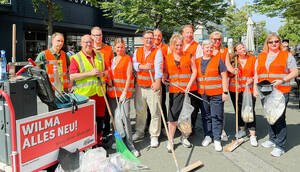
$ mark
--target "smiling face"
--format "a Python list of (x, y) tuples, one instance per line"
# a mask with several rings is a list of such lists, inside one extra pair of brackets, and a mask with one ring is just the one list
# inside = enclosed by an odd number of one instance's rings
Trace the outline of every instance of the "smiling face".
[(210, 39), (212, 41), (213, 45), (214, 48), (217, 49), (220, 47), (222, 40), (222, 36), (219, 34), (213, 34)]
[(151, 33), (147, 33), (143, 36), (142, 40), (144, 44), (144, 46), (146, 49), (150, 49), (153, 45), (154, 41), (153, 34)]
[(84, 35), (81, 40), (81, 44), (82, 48), (83, 51), (89, 54), (91, 54), (93, 49), (93, 40), (91, 36), (89, 35)]
[(272, 37), (270, 37), (270, 38), (267, 42), (269, 50), (270, 51), (275, 51), (275, 52), (280, 50), (280, 43), (281, 45), (280, 39), (274, 36)]
[(95, 46), (96, 45), (100, 45), (102, 42), (103, 34), (102, 36), (102, 31), (98, 29), (95, 29), (91, 31), (92, 38), (93, 38)]
[(125, 44), (123, 43), (117, 43), (114, 47), (114, 49), (116, 53), (117, 56), (121, 56), (124, 55), (125, 49)]
[(55, 51), (59, 51), (62, 47), (64, 43), (64, 38), (61, 34), (57, 34), (52, 40), (52, 49)]
[(182, 35), (184, 39), (184, 40), (186, 43), (190, 43), (193, 39), (193, 33), (194, 35), (193, 28), (189, 27), (185, 27), (183, 30)]
[(156, 30), (152, 33), (154, 33), (154, 43), (157, 47), (161, 42), (162, 38), (162, 34), (160, 30)]
[(206, 44), (204, 45), (203, 46), (203, 53), (204, 57), (211, 57), (213, 53), (213, 44)]
[(236, 52), (235, 51), (236, 55), (241, 56), (242, 56), (242, 57), (246, 55), (247, 52), (245, 46), (242, 44), (240, 44), (236, 46), (235, 50)]
[(173, 51), (177, 54), (182, 54), (183, 50), (183, 41), (179, 40), (175, 40), (174, 45), (174, 50)]

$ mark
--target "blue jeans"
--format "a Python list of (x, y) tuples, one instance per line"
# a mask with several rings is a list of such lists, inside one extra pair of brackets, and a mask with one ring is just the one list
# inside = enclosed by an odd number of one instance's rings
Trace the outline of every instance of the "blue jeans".
[[(289, 93), (284, 93), (285, 100), (286, 106), (281, 117), (276, 121), (274, 125), (270, 125), (268, 122), (268, 124), (269, 140), (275, 143), (276, 147), (283, 149), (284, 149), (286, 143), (287, 137), (287, 130), (285, 118), (286, 118), (285, 113), (286, 113), (286, 109), (289, 99)], [(264, 99), (262, 99), (262, 104), (264, 104)]]
[(200, 95), (203, 99), (208, 101), (211, 104), (206, 104), (208, 103), (204, 102), (200, 104), (202, 119), (203, 122), (204, 136), (208, 136), (212, 137), (215, 141), (219, 141), (221, 140), (221, 136), (223, 124), (223, 122), (224, 102), (222, 102), (222, 93), (221, 95), (209, 96), (205, 94), (201, 94), (203, 95)]

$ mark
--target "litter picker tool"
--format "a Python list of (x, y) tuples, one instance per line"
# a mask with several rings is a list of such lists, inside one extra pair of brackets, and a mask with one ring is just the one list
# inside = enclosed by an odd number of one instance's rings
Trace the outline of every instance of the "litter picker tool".
[[(174, 160), (177, 170), (177, 172), (187, 172), (192, 170), (203, 165), (201, 161), (197, 161), (192, 164), (191, 164), (187, 166), (181, 170), (180, 170), (173, 146), (171, 146), (171, 150), (172, 156)], [(169, 144), (172, 145), (172, 144), (169, 134), (165, 118), (164, 119), (163, 111), (161, 105), (161, 104), (158, 97), (156, 93), (154, 93), (155, 97), (157, 101), (160, 112), (163, 122), (165, 130), (166, 131)], [(151, 72), (149, 69), (149, 72), (152, 83), (154, 83), (154, 80)]]
[[(123, 157), (129, 160), (131, 160), (138, 163), (141, 163), (141, 161), (132, 154), (128, 149), (122, 139), (122, 138), (116, 128), (116, 126), (113, 115), (112, 114), (108, 101), (106, 95), (104, 91), (102, 82), (100, 78), (101, 77), (97, 77), (97, 79), (100, 85), (101, 91), (103, 95), (106, 105), (107, 108), (113, 125), (115, 141), (116, 141), (116, 148), (117, 152), (121, 153)], [(95, 66), (93, 59), (92, 61), (94, 68)]]
[[(238, 80), (238, 74), (236, 74), (235, 77), (235, 86), (236, 84), (235, 91), (235, 118), (236, 132), (236, 136), (238, 133), (238, 85), (239, 87)], [(224, 151), (228, 152), (232, 152), (233, 151), (244, 142), (244, 139), (242, 138), (236, 138), (236, 140), (234, 140), (229, 144), (224, 147)], [(237, 56), (235, 58), (235, 68), (237, 68), (238, 67)]]
[[(172, 85), (185, 92), (185, 90), (181, 87), (176, 84), (171, 83), (169, 80), (164, 80), (171, 85)], [(210, 104), (209, 102), (192, 93), (190, 92), (187, 93), (197, 98), (198, 99), (207, 103)]]

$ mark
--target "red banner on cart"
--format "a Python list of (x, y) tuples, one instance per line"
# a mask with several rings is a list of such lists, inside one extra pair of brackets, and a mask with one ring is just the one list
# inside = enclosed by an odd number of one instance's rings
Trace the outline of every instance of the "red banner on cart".
[(63, 147), (70, 144), (75, 142), (83, 138), (93, 135), (95, 130), (94, 121), (94, 106), (90, 105), (90, 106), (81, 107), (73, 115), (71, 111), (68, 111), (52, 115), (42, 118), (28, 122), (21, 123), (19, 127), (20, 136), (19, 140), (20, 148), (21, 163), (24, 163), (34, 159), (58, 149), (59, 147)]

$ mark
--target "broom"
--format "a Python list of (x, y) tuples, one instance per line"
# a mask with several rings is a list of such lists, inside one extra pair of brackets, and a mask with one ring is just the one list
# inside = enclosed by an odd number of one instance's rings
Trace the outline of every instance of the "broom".
[[(235, 116), (236, 134), (238, 133), (238, 75), (239, 74), (235, 75), (235, 79), (236, 83), (235, 81), (236, 86), (235, 91), (235, 106), (236, 104), (235, 113), (236, 115)], [(242, 138), (238, 139), (237, 137), (236, 140), (234, 140), (229, 144), (224, 147), (224, 151), (228, 152), (232, 152), (233, 151), (244, 142), (244, 139)], [(235, 67), (236, 69), (238, 65), (237, 64), (237, 55), (234, 60), (235, 62)]]
[[(171, 146), (171, 150), (172, 156), (174, 160), (177, 170), (177, 172), (187, 172), (192, 170), (203, 165), (201, 161), (197, 161), (187, 166), (181, 170), (180, 169), (178, 163), (173, 146)], [(166, 131), (168, 140), (170, 145), (172, 145), (172, 144), (169, 134), (165, 118), (164, 119), (163, 111), (158, 97), (154, 92), (155, 96), (155, 97), (157, 101), (160, 112), (163, 122), (165, 130)], [(154, 81), (151, 71), (149, 70), (150, 77), (153, 85)]]
[(134, 162), (141, 163), (141, 161), (132, 154), (128, 149), (122, 139), (122, 138), (116, 128), (116, 124), (115, 124), (113, 115), (112, 115), (110, 107), (105, 93), (103, 89), (103, 85), (101, 80), (98, 76), (97, 78), (101, 88), (101, 91), (103, 95), (106, 105), (107, 108), (113, 125), (115, 141), (116, 141), (116, 148), (117, 152), (121, 153), (123, 157), (129, 160), (136, 161)]

